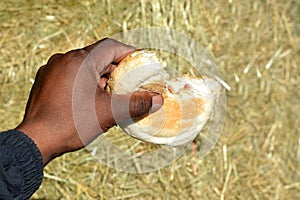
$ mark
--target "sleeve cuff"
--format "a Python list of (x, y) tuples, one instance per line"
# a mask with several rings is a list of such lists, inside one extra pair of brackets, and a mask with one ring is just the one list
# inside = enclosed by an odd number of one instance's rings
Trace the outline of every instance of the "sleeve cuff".
[(0, 133), (0, 167), (2, 166), (5, 172), (4, 181), (7, 185), (8, 189), (12, 195), (16, 199), (27, 199), (38, 189), (41, 184), (43, 177), (43, 161), (42, 156), (39, 150), (36, 145), (28, 136), (21, 132), (16, 130), (11, 130)]

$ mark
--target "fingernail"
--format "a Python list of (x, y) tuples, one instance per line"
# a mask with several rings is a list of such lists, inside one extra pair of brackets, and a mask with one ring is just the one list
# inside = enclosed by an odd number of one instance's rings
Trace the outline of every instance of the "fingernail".
[(152, 113), (158, 110), (162, 107), (163, 103), (163, 99), (161, 95), (156, 95), (152, 97), (152, 106), (150, 110), (150, 113)]

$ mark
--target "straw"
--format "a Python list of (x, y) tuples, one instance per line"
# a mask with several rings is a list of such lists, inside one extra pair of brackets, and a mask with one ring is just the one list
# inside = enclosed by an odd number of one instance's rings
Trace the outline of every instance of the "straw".
[[(257, 0), (241, 1), (227, 0), (197, 1), (146, 0), (136, 1), (107, 0), (97, 1), (78, 0), (74, 1), (40, 1), (3, 0), (0, 4), (0, 89), (0, 129), (5, 130), (15, 127), (21, 120), (34, 76), (39, 67), (43, 65), (52, 54), (82, 47), (102, 38), (130, 29), (144, 27), (164, 27), (179, 31), (200, 43), (215, 60), (222, 80), (230, 86), (231, 90), (227, 92), (226, 120), (221, 137), (213, 150), (203, 159), (194, 158), (191, 149), (170, 166), (151, 173), (139, 174), (132, 174), (111, 169), (95, 160), (87, 150), (83, 150), (65, 155), (55, 160), (46, 167), (43, 184), (31, 199), (300, 199), (300, 119), (299, 115), (300, 105), (300, 69), (300, 12), (299, 1), (283, 0)], [(110, 139), (125, 150), (137, 142), (116, 128), (106, 134)], [(144, 150), (154, 150), (160, 147), (145, 143), (137, 152)], [(197, 153), (201, 147), (201, 142), (199, 137), (196, 141)], [(186, 71), (186, 66), (176, 66), (179, 70)]]

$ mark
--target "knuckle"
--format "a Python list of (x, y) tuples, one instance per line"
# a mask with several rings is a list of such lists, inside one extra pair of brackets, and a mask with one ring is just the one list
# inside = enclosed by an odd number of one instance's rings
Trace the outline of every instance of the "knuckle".
[(113, 46), (119, 44), (117, 43), (121, 43), (116, 40), (111, 38), (106, 37), (108, 38), (104, 38), (99, 41), (100, 42), (104, 44), (111, 45)]
[(46, 66), (44, 65), (45, 66), (41, 66), (38, 70), (36, 74), (36, 78), (39, 78), (42, 74)]
[(113, 42), (114, 40), (108, 37), (106, 37), (102, 39), (98, 42)]
[(71, 60), (75, 59), (80, 58), (85, 54), (85, 50), (81, 50), (75, 49), (77, 50), (72, 50), (64, 54), (64, 59), (69, 60)]
[(83, 49), (75, 49), (77, 50), (72, 50), (64, 54), (63, 55), (61, 59), (64, 66), (77, 66), (81, 64), (86, 57), (88, 53)]
[(49, 57), (48, 64), (51, 63), (56, 60), (60, 59), (63, 55), (62, 53), (55, 53), (57, 54), (53, 54), (50, 58)]

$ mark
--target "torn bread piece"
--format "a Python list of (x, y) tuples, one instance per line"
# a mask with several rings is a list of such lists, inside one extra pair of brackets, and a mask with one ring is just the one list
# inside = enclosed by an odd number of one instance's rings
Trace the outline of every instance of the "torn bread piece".
[(164, 99), (164, 104), (159, 110), (136, 122), (125, 126), (120, 125), (123, 130), (129, 135), (140, 140), (156, 144), (160, 144), (172, 146), (177, 146), (186, 144), (192, 141), (199, 134), (211, 115), (216, 96), (217, 90), (220, 90), (220, 84), (212, 78), (201, 78), (184, 75), (171, 80), (162, 63), (157, 57), (155, 52), (142, 49), (143, 50), (137, 50), (123, 59), (112, 73), (108, 83), (109, 90), (113, 93), (118, 94), (124, 94), (136, 91), (145, 90), (155, 92), (161, 94)]

